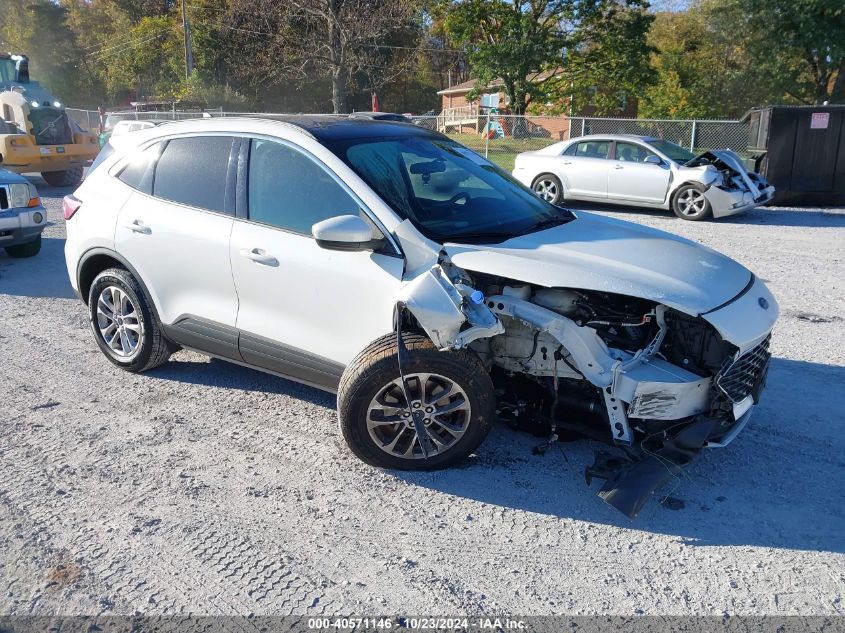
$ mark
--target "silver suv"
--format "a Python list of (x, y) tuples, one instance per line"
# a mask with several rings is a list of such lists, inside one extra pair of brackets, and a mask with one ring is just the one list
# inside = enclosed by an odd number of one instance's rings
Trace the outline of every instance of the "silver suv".
[(777, 304), (763, 283), (741, 265), (709, 249), (670, 234), (582, 212), (571, 212), (541, 199), (484, 158), (444, 136), (410, 124), (314, 117), (213, 119), (176, 123), (115, 138), (103, 151), (83, 185), (63, 202), (67, 228), (66, 259), (71, 282), (88, 307), (95, 341), (110, 361), (131, 372), (159, 367), (181, 346), (337, 392), (340, 429), (353, 452), (371, 465), (426, 470), (456, 463), (477, 449), (497, 417), (542, 436), (541, 451), (564, 432), (574, 432), (625, 449), (621, 460), (600, 459), (587, 472), (607, 480), (599, 494), (628, 515), (635, 516), (652, 491), (703, 448), (728, 444), (747, 421), (765, 381), (769, 335), (778, 314)]

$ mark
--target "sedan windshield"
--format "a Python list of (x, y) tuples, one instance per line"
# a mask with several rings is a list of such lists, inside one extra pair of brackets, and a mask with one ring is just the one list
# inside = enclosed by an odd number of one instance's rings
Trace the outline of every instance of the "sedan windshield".
[(693, 159), (696, 156), (692, 152), (674, 143), (660, 139), (654, 139), (646, 142), (663, 154), (674, 161), (683, 164)]
[(405, 136), (394, 138), (372, 138), (348, 140), (329, 147), (372, 187), (399, 216), (412, 222), (418, 230), (431, 239), (442, 243), (449, 240), (467, 242), (500, 242), (510, 238), (564, 223), (574, 219), (573, 214), (540, 199), (499, 168), (469, 149), (448, 139)]

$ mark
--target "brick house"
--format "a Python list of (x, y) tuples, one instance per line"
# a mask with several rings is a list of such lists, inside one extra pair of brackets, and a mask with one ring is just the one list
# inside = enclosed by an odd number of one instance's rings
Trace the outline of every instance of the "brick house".
[[(494, 80), (476, 100), (469, 100), (468, 95), (476, 85), (476, 79), (471, 79), (442, 90), (437, 93), (441, 98), (441, 116), (449, 125), (462, 132), (468, 127), (479, 131), (478, 125), (479, 117), (484, 117), (493, 107), (501, 114), (508, 113), (508, 102), (501, 79)], [(570, 118), (564, 115), (557, 116), (529, 115), (527, 119), (548, 130), (552, 137), (561, 140), (569, 138)], [(636, 98), (627, 97), (623, 95), (618, 109), (612, 116), (624, 118), (637, 118), (638, 102)], [(595, 116), (595, 106), (588, 105), (572, 116), (585, 117)], [(535, 81), (540, 81), (549, 77), (553, 71), (547, 71), (536, 75)]]

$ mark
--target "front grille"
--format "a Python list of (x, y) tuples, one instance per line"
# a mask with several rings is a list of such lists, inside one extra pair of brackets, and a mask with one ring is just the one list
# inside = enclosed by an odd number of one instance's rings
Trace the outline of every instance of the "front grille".
[(7, 209), (9, 206), (9, 197), (7, 188), (0, 186), (0, 210)]
[(758, 345), (726, 366), (717, 376), (716, 383), (732, 402), (739, 403), (753, 392), (765, 375), (771, 355), (769, 351), (769, 346), (771, 334)]

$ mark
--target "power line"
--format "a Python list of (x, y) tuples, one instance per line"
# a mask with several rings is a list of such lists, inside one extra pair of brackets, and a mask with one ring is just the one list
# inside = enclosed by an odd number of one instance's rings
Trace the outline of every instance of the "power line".
[(132, 49), (136, 48), (136, 47), (145, 43), (162, 37), (166, 30), (163, 30), (155, 34), (122, 46), (119, 50), (113, 50), (113, 52), (106, 54), (103, 53), (118, 47), (114, 47), (88, 55), (86, 56), (95, 59), (102, 59), (114, 56)]
[[(370, 48), (380, 48), (398, 50), (409, 50), (431, 52), (439, 52), (462, 53), (465, 51), (458, 49), (435, 48), (427, 47), (412, 47), (381, 44), (362, 44), (359, 46)], [(258, 31), (225, 25), (218, 23), (212, 23), (206, 22), (206, 24), (223, 29), (227, 29), (245, 33), (252, 34), (264, 37), (274, 37), (278, 35), (277, 33)], [(191, 9), (207, 9), (204, 7), (200, 7), (193, 5), (186, 5)]]

